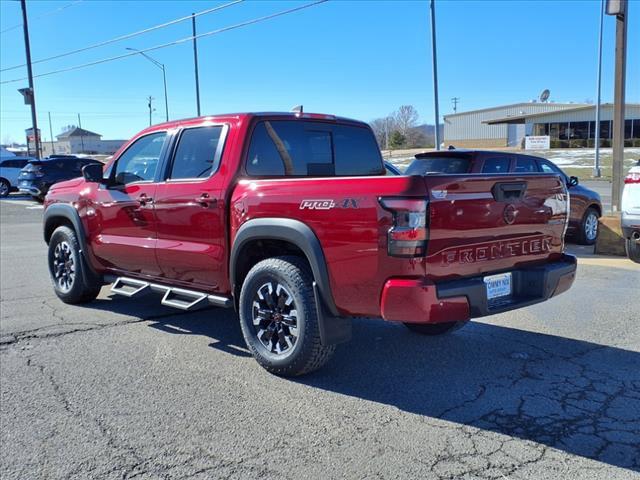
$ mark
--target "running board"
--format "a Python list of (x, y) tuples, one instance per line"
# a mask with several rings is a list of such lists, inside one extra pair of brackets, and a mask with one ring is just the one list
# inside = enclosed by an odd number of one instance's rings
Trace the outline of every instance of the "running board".
[(193, 310), (197, 308), (208, 304), (216, 306), (228, 308), (233, 305), (231, 298), (225, 296), (213, 295), (202, 292), (147, 282), (141, 280), (125, 277), (118, 277), (110, 288), (112, 293), (132, 298), (146, 294), (152, 291), (163, 294), (161, 304), (167, 306), (184, 310)]

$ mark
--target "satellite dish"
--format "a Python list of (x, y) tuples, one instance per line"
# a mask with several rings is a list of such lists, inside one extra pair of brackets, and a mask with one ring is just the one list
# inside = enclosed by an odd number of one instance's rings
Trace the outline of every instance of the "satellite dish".
[(545, 102), (549, 99), (550, 95), (550, 90), (548, 89), (546, 89), (541, 93), (539, 98), (541, 102)]

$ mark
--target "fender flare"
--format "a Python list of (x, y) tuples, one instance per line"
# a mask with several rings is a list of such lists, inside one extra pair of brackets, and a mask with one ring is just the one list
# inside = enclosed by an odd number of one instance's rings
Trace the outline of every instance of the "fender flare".
[(80, 245), (80, 252), (84, 261), (84, 265), (89, 272), (96, 277), (100, 277), (93, 268), (87, 257), (87, 249), (86, 234), (79, 215), (76, 209), (72, 206), (68, 204), (54, 204), (47, 207), (44, 213), (43, 220), (43, 234), (45, 243), (49, 244), (50, 237), (54, 230), (51, 226), (58, 218), (63, 218), (71, 222)]
[(241, 252), (248, 242), (263, 239), (286, 241), (292, 243), (302, 251), (309, 262), (318, 291), (324, 303), (332, 316), (338, 317), (339, 313), (335, 304), (330, 285), (326, 261), (320, 242), (312, 229), (301, 221), (284, 218), (259, 218), (246, 221), (238, 230), (231, 249), (229, 270), (232, 287), (235, 291), (236, 281), (236, 267)]

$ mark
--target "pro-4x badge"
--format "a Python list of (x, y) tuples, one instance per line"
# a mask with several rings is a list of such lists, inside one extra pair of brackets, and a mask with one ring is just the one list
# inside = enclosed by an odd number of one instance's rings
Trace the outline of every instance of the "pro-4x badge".
[(302, 200), (299, 209), (322, 210), (326, 210), (331, 209), (335, 207), (335, 202), (331, 199), (316, 199), (312, 200)]
[(308, 199), (302, 200), (299, 207), (302, 211), (304, 209), (315, 210), (328, 210), (334, 208), (359, 208), (359, 199), (355, 198), (345, 198), (335, 201), (332, 199)]

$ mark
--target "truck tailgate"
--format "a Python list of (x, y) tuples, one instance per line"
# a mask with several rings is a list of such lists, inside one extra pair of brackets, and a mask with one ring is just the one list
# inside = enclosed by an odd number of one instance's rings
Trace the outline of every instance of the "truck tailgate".
[(503, 271), (559, 258), (563, 250), (563, 239), (566, 226), (568, 207), (568, 197), (565, 186), (557, 175), (528, 174), (524, 175), (475, 175), (425, 176), (424, 180), (429, 194), (429, 237), (425, 267), (427, 277), (433, 281), (437, 281)]

